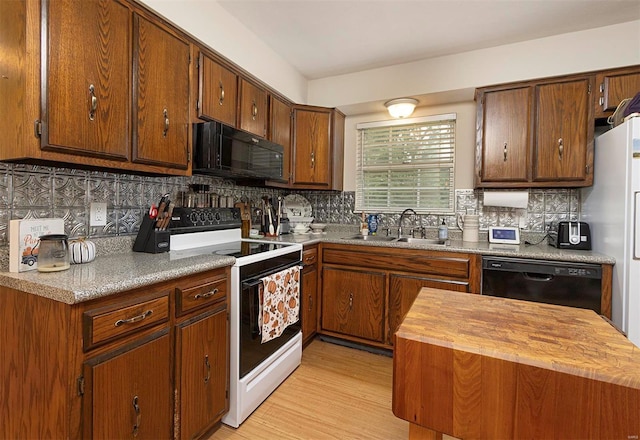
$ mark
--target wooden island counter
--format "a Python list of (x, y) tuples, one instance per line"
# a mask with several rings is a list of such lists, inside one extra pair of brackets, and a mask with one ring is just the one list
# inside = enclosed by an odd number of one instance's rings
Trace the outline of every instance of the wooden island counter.
[(464, 439), (514, 439), (518, 438), (557, 439), (638, 439), (640, 434), (640, 350), (594, 311), (427, 288), (423, 288), (395, 335), (393, 391), (393, 411), (396, 416), (410, 422), (409, 439), (441, 438), (442, 433)]

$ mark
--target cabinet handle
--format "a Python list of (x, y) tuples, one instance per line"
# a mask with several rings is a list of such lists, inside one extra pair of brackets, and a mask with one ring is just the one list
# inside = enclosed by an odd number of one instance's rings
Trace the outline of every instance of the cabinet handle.
[(315, 168), (315, 152), (312, 151), (311, 154), (311, 167), (312, 169)]
[(205, 359), (206, 375), (204, 379), (204, 383), (206, 384), (209, 382), (211, 375), (211, 366), (210, 364), (208, 355), (205, 355)]
[(314, 262), (315, 260), (315, 256), (309, 256), (305, 258), (304, 263), (306, 264), (310, 264)]
[(309, 300), (309, 306), (308, 310), (311, 311), (313, 306), (313, 297), (310, 295), (308, 296)]
[(352, 309), (353, 305), (353, 293), (350, 293), (349, 296), (349, 309)]
[(564, 147), (562, 138), (558, 139), (558, 148), (559, 160), (562, 160), (563, 158)]
[(136, 421), (133, 427), (133, 437), (137, 437), (141, 423), (141, 413), (140, 408), (138, 404), (138, 397), (136, 394), (133, 399), (133, 406), (136, 418)]
[(600, 97), (599, 100), (599, 105), (602, 106), (604, 105), (604, 97)]
[(97, 98), (95, 95), (95, 88), (93, 84), (89, 85), (90, 103), (89, 119), (92, 121), (95, 119), (95, 116), (97, 108)]
[(168, 110), (165, 108), (164, 110), (163, 108), (164, 126), (163, 133), (163, 137), (166, 137), (169, 129), (169, 123)]
[(220, 89), (219, 98), (219, 105), (222, 106), (225, 98), (225, 92), (222, 81), (220, 81), (219, 84), (219, 91)]
[(200, 293), (195, 295), (194, 298), (195, 299), (205, 299), (210, 297), (218, 293), (219, 290), (216, 288), (212, 290), (205, 293), (200, 294)]
[(503, 161), (506, 162), (507, 160), (507, 142), (504, 143), (503, 156)]
[(252, 105), (252, 119), (255, 120), (258, 113), (258, 109), (255, 100), (253, 100)]
[(118, 327), (126, 324), (130, 324), (138, 322), (143, 320), (152, 315), (153, 311), (151, 310), (147, 310), (141, 314), (127, 319), (122, 319), (115, 322), (115, 327)]

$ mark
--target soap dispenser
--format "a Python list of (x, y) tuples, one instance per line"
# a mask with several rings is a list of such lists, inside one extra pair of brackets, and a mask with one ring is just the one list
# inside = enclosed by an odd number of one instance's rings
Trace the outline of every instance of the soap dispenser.
[(438, 238), (441, 240), (447, 240), (448, 238), (448, 228), (445, 222), (445, 221), (444, 217), (441, 224), (438, 229)]

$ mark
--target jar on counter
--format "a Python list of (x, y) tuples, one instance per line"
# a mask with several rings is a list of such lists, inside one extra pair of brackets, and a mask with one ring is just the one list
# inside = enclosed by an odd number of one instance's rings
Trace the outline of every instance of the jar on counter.
[(39, 244), (37, 270), (40, 272), (53, 272), (66, 270), (70, 268), (70, 261), (68, 241), (68, 236), (64, 234), (51, 234), (39, 236)]

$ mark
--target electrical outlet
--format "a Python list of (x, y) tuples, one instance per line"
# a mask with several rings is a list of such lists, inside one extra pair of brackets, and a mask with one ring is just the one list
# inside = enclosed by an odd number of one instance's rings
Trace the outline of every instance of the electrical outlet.
[(90, 205), (90, 219), (89, 226), (105, 226), (107, 223), (107, 204), (102, 202), (92, 202)]

